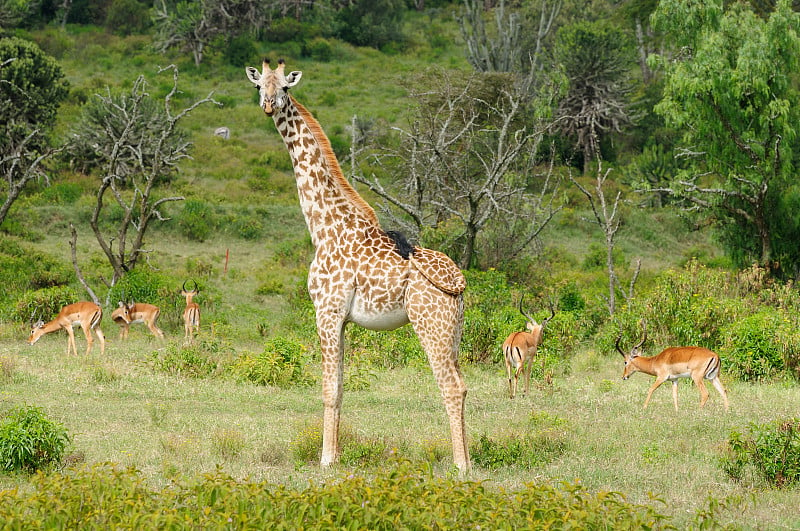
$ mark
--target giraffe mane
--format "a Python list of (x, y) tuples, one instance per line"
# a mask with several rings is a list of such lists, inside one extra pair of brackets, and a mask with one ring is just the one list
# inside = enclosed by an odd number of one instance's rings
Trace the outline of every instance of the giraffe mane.
[(346, 179), (341, 169), (335, 154), (328, 138), (319, 123), (308, 110), (293, 97), (289, 95), (291, 100), (305, 121), (315, 139), (319, 145), (323, 157), (328, 167), (333, 181), (339, 188), (343, 194), (359, 213), (375, 226), (379, 226), (379, 222), (374, 210), (358, 193)]

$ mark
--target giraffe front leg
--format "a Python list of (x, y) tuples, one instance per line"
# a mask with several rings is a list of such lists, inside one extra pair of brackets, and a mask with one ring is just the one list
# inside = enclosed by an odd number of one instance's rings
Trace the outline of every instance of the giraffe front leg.
[(320, 318), (318, 313), (317, 324), (322, 356), (322, 386), (324, 411), (323, 416), (323, 440), (320, 464), (323, 468), (338, 462), (339, 452), (338, 438), (343, 389), (343, 339), (344, 323), (331, 319)]

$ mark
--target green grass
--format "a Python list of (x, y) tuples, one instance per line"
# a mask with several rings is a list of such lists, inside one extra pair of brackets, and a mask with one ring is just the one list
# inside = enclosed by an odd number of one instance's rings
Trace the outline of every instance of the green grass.
[[(157, 65), (179, 64), (182, 105), (214, 91), (225, 107), (202, 106), (184, 122), (196, 146), (171, 189), (163, 190), (207, 203), (216, 216), (260, 220), (264, 233), (253, 241), (237, 237), (227, 224), (203, 242), (187, 241), (174, 221), (148, 232), (149, 265), (179, 280), (174, 287), (175, 304), (182, 279), (195, 278), (205, 286), (198, 298), (203, 314), (203, 335), (219, 339), (226, 355), (263, 350), (264, 336), (281, 335), (296, 324), (286, 294), (300, 286), (308, 261), (306, 228), (299, 209), (288, 157), (273, 124), (257, 106), (243, 66), (222, 65), (214, 56), (198, 70), (187, 56), (161, 57), (150, 52), (141, 37), (113, 38), (109, 46), (100, 32), (72, 29), (58, 55), (74, 90), (90, 97), (108, 85), (127, 88), (139, 74), (145, 74), (155, 94), (162, 94), (172, 78), (155, 74)], [(154, 340), (142, 325), (133, 325), (129, 342), (120, 342), (108, 310), (103, 325), (109, 341), (105, 356), (65, 357), (65, 334), (48, 335), (32, 348), (23, 343), (28, 331), (21, 323), (0, 322), (3, 412), (23, 403), (38, 406), (66, 427), (73, 438), (70, 462), (91, 464), (109, 461), (137, 467), (153, 485), (167, 485), (173, 477), (214, 471), (218, 463), (232, 476), (305, 488), (309, 481), (338, 477), (344, 466), (329, 472), (294, 461), (289, 448), (319, 426), (322, 407), (318, 383), (310, 388), (282, 389), (251, 386), (226, 379), (184, 379), (153, 371), (145, 360), (164, 345)], [(592, 491), (618, 490), (637, 503), (648, 503), (652, 492), (664, 500), (679, 529), (712, 498), (752, 494), (726, 477), (715, 462), (731, 430), (798, 413), (800, 390), (796, 385), (749, 385), (726, 380), (732, 409), (726, 415), (714, 390), (706, 410), (697, 411), (698, 391), (686, 383), (680, 385), (680, 414), (674, 413), (668, 385), (656, 393), (647, 412), (640, 409), (651, 379), (640, 375), (622, 383), (619, 356), (604, 358), (583, 344), (567, 375), (557, 375), (550, 386), (535, 382), (530, 396), (509, 401), (501, 366), (466, 367), (468, 432), (471, 444), (484, 435), (498, 441), (533, 435), (562, 448), (561, 453), (531, 469), (512, 466), (489, 471), (476, 468), (472, 478), (513, 489), (531, 481), (579, 481)], [(328, 64), (287, 56), (287, 68), (304, 70), (304, 78), (294, 94), (314, 112), (325, 130), (344, 137), (353, 114), (400, 125), (409, 102), (402, 87), (425, 63), (467, 69), (458, 40), (441, 52), (426, 48), (422, 30), (408, 54), (387, 56), (337, 43), (337, 59)], [(450, 448), (443, 406), (429, 369), (409, 368), (388, 371), (375, 369), (368, 389), (344, 394), (343, 430), (365, 446), (384, 441), (414, 459), (432, 458), (437, 475), (450, 474)], [(520, 274), (526, 288), (540, 290), (576, 281), (591, 306), (601, 306), (605, 271), (582, 268), (589, 242), (602, 243), (600, 229), (581, 220), (591, 214), (572, 189), (573, 202), (542, 235), (543, 257)], [(696, 255), (713, 262), (720, 255), (706, 231), (693, 232), (670, 210), (654, 213), (629, 206), (618, 240), (626, 266), (617, 273), (626, 287), (633, 259), (643, 257), (642, 288), (660, 271)], [(51, 206), (35, 198), (21, 200), (10, 214), (24, 224), (32, 247), (69, 264), (69, 222), (77, 225), (80, 264), (102, 298), (102, 257), (87, 222), (93, 203), (91, 178), (68, 174), (61, 177), (89, 191), (74, 204)], [(746, 527), (797, 527), (798, 491), (757, 490), (753, 502), (724, 512), (722, 520)], [(160, 324), (171, 342), (183, 336), (179, 312), (163, 313)], [(74, 100), (62, 108), (57, 133), (64, 135), (80, 110)], [(0, 487), (27, 486), (25, 476), (2, 476)], [(224, 125), (232, 130), (229, 142), (213, 137), (214, 128)], [(261, 52), (276, 59), (282, 51), (263, 44)], [(166, 212), (177, 219), (183, 206), (175, 202)], [(50, 35), (47, 40), (56, 48), (65, 37)], [(365, 352), (364, 358), (380, 357), (382, 352)], [(284, 249), (291, 258), (273, 260)], [(84, 340), (78, 331), (79, 352)], [(444, 28), (454, 38), (452, 25)]]
[[(698, 410), (699, 393), (685, 382), (679, 389), (680, 412), (675, 414), (668, 385), (656, 392), (647, 411), (641, 409), (650, 378), (641, 376), (621, 382), (621, 361), (584, 352), (576, 360), (571, 374), (554, 378), (552, 385), (534, 381), (529, 397), (508, 400), (505, 382), (501, 367), (467, 367), (467, 425), (471, 445), (483, 434), (500, 441), (511, 436), (538, 436), (558, 443), (563, 449), (548, 462), (529, 468), (508, 466), (489, 471), (475, 467), (471, 477), (513, 490), (531, 481), (578, 481), (590, 491), (619, 491), (634, 503), (649, 503), (650, 492), (662, 499), (678, 527), (707, 504), (707, 499), (754, 495), (753, 500), (722, 514), (722, 521), (745, 527), (796, 527), (800, 491), (749, 490), (732, 482), (716, 464), (731, 429), (743, 429), (747, 424), (795, 415), (800, 405), (800, 388), (778, 384), (749, 385), (726, 380), (732, 410), (726, 414), (715, 392), (704, 410)], [(236, 478), (272, 482), (302, 489), (309, 479), (322, 480), (348, 469), (342, 466), (330, 471), (294, 462), (288, 449), (321, 421), (320, 387), (285, 389), (250, 386), (225, 379), (186, 379), (153, 372), (144, 361), (160, 343), (133, 331), (129, 343), (110, 338), (105, 357), (64, 356), (66, 335), (51, 334), (31, 348), (21, 340), (0, 342), (0, 354), (14, 363), (2, 389), (3, 410), (22, 404), (40, 406), (50, 418), (64, 424), (74, 441), (66, 453), (87, 464), (109, 461), (139, 469), (154, 486), (166, 485), (170, 479), (214, 471), (217, 465)], [(451, 465), (445, 414), (430, 370), (411, 368), (377, 372), (369, 390), (345, 392), (342, 427), (365, 446), (377, 442), (398, 448), (399, 453), (415, 460), (438, 452), (434, 465), (438, 474), (447, 474)], [(23, 476), (0, 477), (2, 488), (26, 484)]]

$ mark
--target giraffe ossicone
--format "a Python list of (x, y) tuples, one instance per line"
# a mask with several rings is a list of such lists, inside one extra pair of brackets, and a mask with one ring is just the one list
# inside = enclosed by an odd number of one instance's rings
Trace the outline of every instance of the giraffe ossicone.
[(463, 274), (454, 262), (442, 252), (410, 246), (402, 237), (382, 231), (376, 213), (344, 177), (327, 136), (311, 113), (287, 92), (300, 81), (302, 73), (296, 70), (286, 74), (283, 59), (274, 70), (265, 59), (261, 69), (246, 67), (247, 77), (259, 91), (259, 106), (274, 122), (289, 152), (294, 170), (300, 204), (315, 250), (308, 276), (308, 290), (316, 312), (316, 323), (322, 356), (323, 432), (322, 467), (337, 462), (339, 452), (338, 437), (343, 385), (343, 337), (345, 325), (350, 322), (374, 330), (389, 330), (411, 323), (427, 356), (441, 393), (449, 420), (455, 465), (464, 473), (470, 469), (465, 426), (464, 407), (467, 390), (459, 364), (458, 355), (463, 323), (463, 292), (466, 286)]

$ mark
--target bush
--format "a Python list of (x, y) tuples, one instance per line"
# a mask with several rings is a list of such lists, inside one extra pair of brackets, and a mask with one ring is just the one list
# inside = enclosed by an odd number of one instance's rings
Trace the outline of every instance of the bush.
[[(493, 486), (490, 482), (466, 481), (434, 476), (429, 467), (392, 458), (385, 468), (367, 476), (357, 473), (310, 484), (300, 489), (289, 486), (237, 480), (218, 470), (198, 477), (180, 478), (161, 488), (148, 486), (141, 473), (132, 468), (125, 469), (104, 464), (66, 474), (36, 475), (31, 489), (8, 489), (0, 497), (0, 520), (13, 523), (19, 529), (125, 528), (136, 522), (141, 528), (181, 528), (214, 529), (230, 528), (267, 529), (506, 529), (671, 529), (669, 519), (650, 506), (629, 503), (622, 494), (610, 492), (591, 493), (579, 484), (551, 484), (532, 482), (512, 491)], [(715, 522), (706, 517), (701, 523), (710, 528)]]
[(744, 481), (751, 476), (764, 481), (772, 487), (782, 488), (796, 485), (800, 480), (800, 418), (792, 418), (764, 424), (750, 424), (746, 435), (733, 430), (729, 437), (725, 453), (720, 460), (721, 467), (735, 481)]
[(58, 286), (59, 287), (48, 288), (25, 293), (19, 300), (16, 305), (15, 316), (16, 320), (25, 322), (41, 320), (48, 321), (58, 314), (64, 306), (71, 304), (79, 300), (79, 298), (76, 291), (70, 287)]
[(239, 67), (250, 64), (257, 63), (258, 51), (255, 46), (251, 37), (246, 35), (240, 35), (234, 37), (228, 41), (224, 54), (226, 62), (230, 65)]
[(184, 202), (184, 207), (178, 218), (178, 225), (182, 230), (184, 235), (191, 240), (202, 242), (207, 239), (216, 227), (215, 216), (212, 210), (205, 202), (197, 200), (188, 200)]
[(729, 374), (746, 381), (763, 381), (771, 378), (782, 372), (785, 367), (782, 349), (783, 341), (780, 332), (782, 319), (779, 311), (771, 308), (764, 308), (756, 313), (733, 322), (725, 328), (723, 334), (726, 338), (725, 347), (720, 351), (724, 369)]
[(150, 23), (150, 18), (147, 6), (137, 0), (113, 0), (108, 8), (105, 21), (106, 28), (116, 34), (126, 36), (136, 33), (140, 33), (148, 27)]
[(314, 382), (314, 378), (308, 372), (308, 359), (305, 346), (293, 340), (280, 337), (276, 337), (268, 340), (261, 354), (255, 356), (249, 353), (242, 354), (232, 363), (228, 370), (238, 379), (259, 385), (272, 385), (284, 388), (295, 386), (311, 386)]
[(324, 62), (330, 61), (333, 56), (333, 49), (329, 41), (321, 37), (317, 37), (306, 43), (303, 48), (303, 55), (317, 61)]
[(220, 346), (217, 342), (203, 340), (187, 345), (170, 344), (163, 351), (154, 351), (150, 357), (150, 363), (157, 370), (173, 375), (197, 378), (204, 378), (212, 376), (220, 372), (221, 363), (217, 357)]
[(46, 418), (42, 410), (32, 406), (21, 406), (8, 413), (0, 425), (0, 466), (4, 471), (11, 472), (19, 471), (30, 472), (43, 469), (61, 462), (65, 449), (70, 441), (69, 435), (63, 426)]
[(566, 446), (560, 436), (548, 433), (532, 435), (528, 434), (523, 436), (512, 434), (501, 439), (494, 439), (485, 434), (481, 435), (478, 441), (470, 446), (470, 454), (473, 462), (477, 465), (490, 470), (507, 467), (518, 466), (525, 469), (529, 469), (545, 464), (563, 453)]

